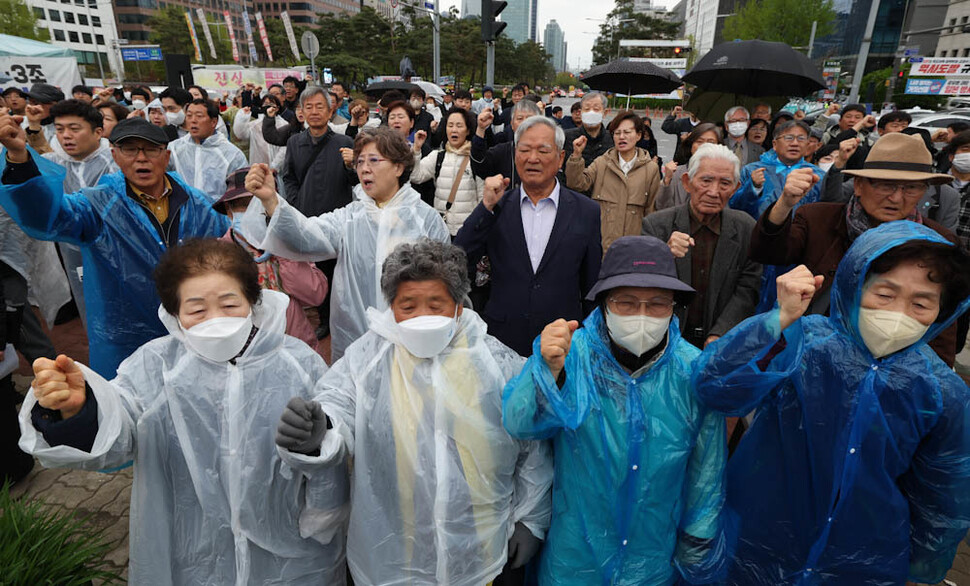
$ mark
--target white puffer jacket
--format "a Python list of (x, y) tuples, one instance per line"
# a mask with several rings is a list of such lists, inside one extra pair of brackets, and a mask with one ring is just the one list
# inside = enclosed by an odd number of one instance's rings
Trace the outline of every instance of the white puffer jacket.
[[(467, 141), (457, 150), (447, 143), (445, 147), (445, 154), (435, 186), (434, 208), (441, 214), (452, 236), (456, 234), (464, 222), (483, 198), (484, 180), (474, 176), (470, 162), (465, 168), (452, 206), (447, 210), (447, 204), (456, 175), (464, 159), (470, 156), (471, 143)], [(417, 184), (433, 179), (439, 151), (434, 151), (422, 159), (419, 153), (415, 153), (415, 165), (410, 178), (412, 183)]]

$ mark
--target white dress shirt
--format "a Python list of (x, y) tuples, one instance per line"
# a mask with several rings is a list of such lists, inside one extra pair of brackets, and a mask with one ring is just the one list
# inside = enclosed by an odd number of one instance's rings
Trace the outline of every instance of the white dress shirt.
[(557, 179), (554, 189), (551, 194), (534, 205), (520, 185), (520, 206), (522, 223), (533, 272), (537, 271), (550, 237), (555, 222), (560, 196), (560, 184)]

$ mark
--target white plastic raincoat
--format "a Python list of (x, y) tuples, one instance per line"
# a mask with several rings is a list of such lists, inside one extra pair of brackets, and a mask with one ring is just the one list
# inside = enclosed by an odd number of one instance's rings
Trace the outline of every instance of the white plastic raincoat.
[(383, 311), (387, 306), (380, 289), (382, 266), (387, 255), (399, 244), (427, 237), (442, 242), (450, 242), (449, 232), (439, 214), (421, 200), (420, 195), (406, 183), (390, 200), (380, 207), (357, 185), (354, 189), (355, 201), (332, 212), (308, 218), (278, 196), (278, 206), (267, 227), (263, 206), (255, 197), (242, 221), (247, 233), (263, 240), (255, 247), (285, 258), (307, 261), (337, 260), (332, 286), (330, 327), (332, 335), (332, 361), (339, 359), (347, 347), (367, 330), (366, 309), (371, 306)]
[[(78, 160), (71, 157), (61, 149), (43, 154), (43, 157), (64, 167), (66, 172), (63, 184), (65, 194), (78, 192), (83, 188), (95, 186), (103, 176), (120, 170), (112, 156), (110, 143), (107, 139), (102, 138), (98, 149), (83, 159)], [(80, 247), (72, 243), (62, 242), (57, 244), (65, 267), (70, 288), (76, 302), (83, 325), (86, 327), (87, 319), (82, 283), (83, 279), (82, 256)]]
[(134, 459), (135, 472), (130, 515), (130, 581), (134, 584), (252, 585), (273, 584), (343, 585), (345, 581), (344, 554), (344, 523), (347, 513), (348, 481), (345, 468), (338, 466), (301, 474), (283, 462), (275, 448), (273, 433), (286, 403), (294, 394), (310, 398), (312, 386), (327, 370), (321, 358), (301, 341), (284, 335), (287, 295), (263, 290), (261, 303), (252, 309), (258, 332), (236, 364), (211, 362), (187, 348), (177, 319), (159, 309), (160, 318), (171, 334), (145, 344), (119, 366), (117, 378), (109, 383), (83, 366), (85, 378), (98, 401), (98, 431), (90, 453), (64, 445), (51, 448), (31, 424), (33, 393), (29, 393), (20, 414), (21, 448), (38, 457), (44, 466), (67, 466), (95, 470), (117, 466)]
[(38, 305), (44, 318), (49, 323), (53, 323), (59, 308), (71, 300), (71, 291), (65, 274), (62, 269), (53, 243), (32, 239), (24, 232), (4, 209), (0, 208), (0, 259), (27, 280), (29, 303)]
[[(239, 141), (249, 141), (249, 158), (250, 164), (271, 164), (278, 156), (281, 151), (285, 153), (286, 148), (267, 143), (262, 132), (262, 125), (265, 115), (261, 113), (255, 120), (246, 112), (240, 111), (235, 115), (232, 128), (233, 134)], [(288, 125), (287, 120), (280, 116), (275, 119), (277, 129)]]
[(229, 173), (249, 165), (242, 151), (228, 140), (222, 133), (217, 131), (199, 145), (187, 134), (167, 145), (172, 154), (169, 165), (190, 185), (204, 192), (214, 203), (226, 192), (226, 178)]
[(550, 524), (552, 471), (551, 451), (545, 442), (513, 440), (501, 425), (501, 394), (504, 384), (521, 369), (524, 359), (486, 333), (485, 322), (467, 306), (458, 320), (457, 332), (446, 350), (430, 360), (415, 358), (399, 342), (399, 331), (391, 311), (369, 310), (370, 331), (347, 349), (346, 355), (317, 383), (316, 398), (334, 426), (326, 433), (319, 458), (298, 457), (317, 466), (338, 464), (353, 457), (352, 506), (348, 539), (348, 561), (355, 583), (361, 586), (426, 585), (483, 586), (501, 572), (515, 523), (520, 522), (541, 539)]

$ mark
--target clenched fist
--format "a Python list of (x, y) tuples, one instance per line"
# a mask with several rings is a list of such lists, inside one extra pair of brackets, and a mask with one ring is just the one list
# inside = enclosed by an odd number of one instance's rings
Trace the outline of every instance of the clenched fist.
[(422, 130), (418, 130), (418, 131), (414, 133), (414, 139), (413, 148), (414, 152), (420, 153), (423, 146), (426, 140), (428, 135), (426, 131)]
[(573, 157), (580, 157), (582, 154), (588, 141), (586, 135), (581, 135), (573, 141)]
[(783, 330), (802, 316), (807, 309), (814, 295), (821, 287), (825, 277), (821, 275), (816, 276), (804, 265), (800, 265), (794, 269), (776, 278), (777, 295), (780, 314), (780, 323)]
[(498, 174), (490, 177), (486, 178), (483, 191), (483, 204), (489, 211), (493, 210), (495, 206), (501, 199), (505, 191), (510, 186), (510, 179)]
[(765, 182), (765, 168), (756, 168), (751, 174), (751, 178), (753, 185), (757, 188), (762, 188)]
[(2, 109), (0, 112), (0, 144), (7, 149), (7, 157), (11, 162), (18, 163), (23, 163), (27, 161), (29, 157), (26, 147), (26, 135), (21, 125), (24, 117), (10, 115), (8, 110)]
[(695, 242), (693, 238), (686, 234), (678, 231), (674, 231), (669, 238), (667, 244), (674, 256), (678, 258), (685, 257), (690, 247), (694, 246)]
[(572, 336), (579, 326), (579, 322), (575, 320), (567, 321), (563, 319), (558, 319), (545, 327), (541, 333), (540, 342), (541, 355), (556, 380), (564, 368), (565, 359), (570, 349)]
[(82, 372), (72, 359), (62, 354), (54, 360), (46, 358), (38, 358), (33, 364), (35, 378), (32, 384), (34, 395), (40, 405), (45, 408), (60, 411), (63, 419), (67, 419), (77, 414), (86, 402), (85, 380)]
[(245, 183), (245, 188), (261, 201), (268, 216), (271, 216), (275, 210), (277, 205), (277, 195), (275, 187), (275, 179), (272, 171), (267, 164), (257, 164), (252, 166), (246, 176)]

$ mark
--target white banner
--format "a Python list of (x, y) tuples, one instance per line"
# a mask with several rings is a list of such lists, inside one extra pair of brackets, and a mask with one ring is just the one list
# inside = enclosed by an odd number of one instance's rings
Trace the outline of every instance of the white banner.
[(287, 35), (291, 50), (297, 60), (301, 60), (299, 49), (292, 26), (290, 18), (287, 11), (283, 11), (280, 15), (282, 21)]
[(0, 85), (1, 88), (14, 87), (28, 89), (33, 83), (47, 83), (58, 87), (68, 95), (73, 86), (81, 84), (82, 80), (78, 67), (76, 59), (69, 57), (41, 57), (1, 56), (0, 61), (0, 73), (12, 79)]
[(209, 47), (211, 56), (214, 60), (218, 58), (211, 33), (208, 21), (206, 20), (205, 11), (201, 8), (196, 8), (196, 12), (203, 29), (205, 38)]
[(970, 58), (922, 58), (922, 61), (913, 64), (909, 74), (911, 76), (933, 76), (937, 77), (970, 76)]
[(244, 26), (244, 30), (246, 37), (251, 60), (254, 64), (258, 59), (258, 58), (253, 38), (252, 29), (248, 13), (246, 10), (243, 10), (242, 15)]

